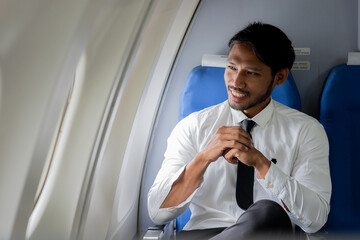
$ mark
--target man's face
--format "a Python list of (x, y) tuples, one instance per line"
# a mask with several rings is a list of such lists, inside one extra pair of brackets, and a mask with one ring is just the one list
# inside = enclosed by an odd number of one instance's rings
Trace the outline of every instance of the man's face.
[(271, 93), (275, 85), (270, 66), (266, 65), (257, 58), (254, 53), (251, 46), (245, 43), (238, 43), (233, 46), (228, 57), (224, 78), (228, 93), (228, 98), (230, 106), (235, 109), (243, 111), (249, 118), (254, 116), (267, 106), (270, 100)]

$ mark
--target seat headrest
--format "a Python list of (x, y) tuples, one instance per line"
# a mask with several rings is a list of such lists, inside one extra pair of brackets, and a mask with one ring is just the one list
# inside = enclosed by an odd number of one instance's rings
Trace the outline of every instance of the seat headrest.
[(226, 63), (228, 56), (226, 55), (220, 55), (204, 54), (202, 58), (201, 65), (201, 66), (206, 67), (220, 67), (224, 68), (226, 67)]
[(347, 65), (360, 65), (360, 52), (349, 52), (348, 55), (348, 60)]

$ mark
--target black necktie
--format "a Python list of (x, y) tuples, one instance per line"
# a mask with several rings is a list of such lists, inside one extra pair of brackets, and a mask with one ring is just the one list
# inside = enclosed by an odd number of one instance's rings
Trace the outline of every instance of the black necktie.
[[(253, 195), (254, 173), (254, 168), (246, 165), (239, 161), (238, 162), (237, 174), (236, 195), (237, 204), (244, 210), (247, 210), (249, 206), (253, 203)], [(254, 121), (245, 119), (241, 123), (242, 128), (251, 136), (250, 133), (251, 130), (255, 124), (255, 122)]]

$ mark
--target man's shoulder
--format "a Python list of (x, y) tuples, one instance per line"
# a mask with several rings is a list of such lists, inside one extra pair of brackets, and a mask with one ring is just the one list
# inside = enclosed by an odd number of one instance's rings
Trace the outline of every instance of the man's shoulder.
[(298, 110), (293, 108), (291, 108), (276, 101), (274, 101), (274, 105), (276, 114), (277, 114), (278, 118), (282, 118), (288, 121), (295, 122), (297, 122), (302, 125), (305, 124), (320, 124), (317, 119)]

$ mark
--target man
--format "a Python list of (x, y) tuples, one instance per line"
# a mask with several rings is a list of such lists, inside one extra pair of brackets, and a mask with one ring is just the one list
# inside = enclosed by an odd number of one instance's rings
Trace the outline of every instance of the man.
[[(169, 138), (164, 162), (148, 195), (148, 208), (151, 219), (158, 224), (163, 224), (177, 217), (189, 207), (192, 213), (191, 217), (182, 234), (199, 234), (207, 238), (216, 235), (213, 239), (237, 239), (250, 236), (256, 233), (276, 234), (292, 231), (292, 225), (297, 225), (306, 232), (311, 233), (318, 231), (326, 222), (330, 207), (331, 185), (328, 160), (328, 142), (323, 127), (313, 118), (293, 109), (287, 107), (271, 99), (271, 93), (276, 86), (282, 84), (287, 78), (295, 57), (291, 42), (281, 30), (271, 25), (259, 23), (253, 23), (235, 35), (229, 42), (230, 49), (224, 77), (228, 93), (228, 101), (192, 114), (178, 123)], [(252, 122), (254, 126), (245, 130), (239, 125)], [(249, 174), (244, 172), (243, 168), (251, 169)]]

